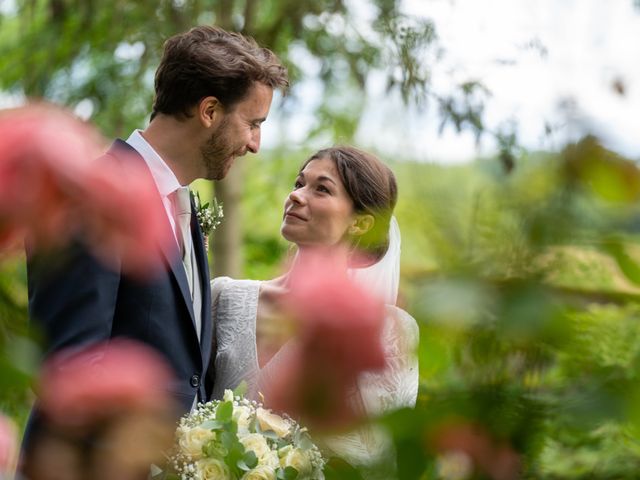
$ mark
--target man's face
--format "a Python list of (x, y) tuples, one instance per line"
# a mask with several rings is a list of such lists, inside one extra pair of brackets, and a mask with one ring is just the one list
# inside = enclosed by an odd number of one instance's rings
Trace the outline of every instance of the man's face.
[(246, 97), (231, 108), (227, 113), (223, 113), (223, 117), (217, 127), (208, 140), (201, 148), (203, 165), (206, 170), (206, 178), (212, 180), (221, 180), (226, 176), (235, 159), (244, 155), (248, 152), (257, 153), (260, 145), (261, 130), (261, 124), (266, 120), (272, 100), (273, 92), (272, 88), (260, 82), (255, 82), (250, 88)]

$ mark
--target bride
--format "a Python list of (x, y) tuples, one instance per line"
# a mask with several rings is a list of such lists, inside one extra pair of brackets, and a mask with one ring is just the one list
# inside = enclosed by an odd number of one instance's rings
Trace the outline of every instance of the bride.
[[(392, 214), (397, 198), (396, 180), (390, 169), (372, 155), (352, 147), (334, 147), (318, 151), (302, 165), (292, 191), (286, 199), (281, 230), (283, 237), (297, 246), (297, 261), (310, 250), (347, 246), (354, 254), (347, 271), (355, 282), (384, 299), (386, 305), (386, 318), (381, 339), (388, 365), (383, 371), (363, 373), (358, 379), (358, 388), (365, 413), (374, 416), (390, 410), (415, 406), (418, 386), (418, 368), (414, 352), (418, 339), (418, 328), (414, 319), (406, 312), (396, 306), (399, 279), (400, 235), (398, 225)], [(216, 329), (217, 349), (213, 398), (220, 398), (225, 389), (233, 389), (244, 380), (248, 383), (250, 395), (257, 396), (261, 379), (277, 366), (278, 353), (289, 339), (285, 336), (272, 334), (281, 330), (280, 301), (287, 292), (288, 273), (268, 281), (234, 280), (227, 277), (216, 278), (211, 282), (214, 324)], [(325, 443), (329, 450), (355, 466), (361, 467), (378, 463), (390, 450), (389, 442), (383, 433), (371, 427), (331, 436)]]

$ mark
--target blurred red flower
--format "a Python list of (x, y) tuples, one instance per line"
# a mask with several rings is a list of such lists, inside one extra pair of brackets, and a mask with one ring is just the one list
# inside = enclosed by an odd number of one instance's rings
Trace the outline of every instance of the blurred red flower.
[(14, 423), (8, 418), (0, 414), (0, 478), (10, 478), (15, 466), (17, 451), (17, 429)]
[(15, 249), (23, 236), (28, 235), (37, 251), (50, 251), (64, 244), (81, 231), (88, 239), (88, 247), (100, 257), (135, 273), (144, 273), (158, 264), (152, 253), (157, 251), (157, 242), (169, 241), (170, 236), (163, 222), (165, 215), (152, 178), (143, 166), (118, 164), (98, 160), (104, 151), (105, 142), (94, 129), (60, 108), (42, 104), (35, 104), (0, 113), (0, 250)]
[(514, 480), (520, 477), (521, 459), (517, 452), (507, 442), (493, 438), (484, 427), (463, 420), (447, 422), (435, 429), (429, 437), (430, 447), (440, 453), (457, 452), (465, 454), (472, 462), (474, 468), (490, 478), (496, 480)]
[(289, 282), (291, 289), (285, 301), (284, 308), (294, 321), (299, 332), (280, 355), (279, 367), (266, 384), (261, 385), (266, 400), (272, 408), (302, 417), (313, 426), (331, 428), (344, 426), (359, 418), (364, 413), (359, 405), (356, 387), (358, 376), (364, 371), (385, 368), (385, 360), (381, 339), (385, 312), (383, 303), (366, 292), (348, 278), (340, 254), (307, 254), (300, 256), (290, 273)]
[(72, 427), (76, 426), (80, 427), (97, 423), (100, 419), (114, 416), (120, 413), (134, 410), (147, 411), (172, 411), (173, 401), (165, 387), (172, 382), (171, 370), (160, 355), (149, 347), (131, 340), (117, 339), (107, 343), (97, 344), (79, 351), (61, 351), (44, 364), (39, 384), (41, 408), (53, 424)]

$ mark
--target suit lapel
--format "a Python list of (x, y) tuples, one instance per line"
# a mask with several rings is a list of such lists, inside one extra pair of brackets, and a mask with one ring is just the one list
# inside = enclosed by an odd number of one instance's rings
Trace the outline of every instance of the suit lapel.
[[(195, 318), (186, 273), (182, 264), (181, 256), (176, 242), (159, 242), (161, 251), (169, 268), (177, 283), (183, 300), (189, 312), (191, 320), (195, 330)], [(127, 143), (117, 138), (114, 142), (107, 153), (113, 157), (120, 159), (120, 154), (125, 153), (130, 157), (138, 159), (146, 166), (146, 163), (137, 151)], [(174, 234), (167, 218), (164, 224), (167, 230), (166, 234), (173, 238)], [(161, 208), (165, 211), (159, 193), (157, 198)], [(205, 293), (203, 288), (203, 312), (205, 303), (204, 301)], [(207, 296), (210, 305), (210, 290)], [(202, 242), (194, 241), (194, 244)], [(207, 279), (208, 277), (208, 268), (207, 270)], [(203, 246), (199, 247), (204, 250)], [(192, 216), (192, 224), (194, 216)]]
[[(212, 347), (212, 321), (208, 321), (211, 314), (211, 295), (209, 279), (209, 271), (207, 254), (204, 247), (204, 238), (198, 221), (197, 220), (197, 215), (193, 214), (191, 220), (191, 229), (193, 237), (193, 242), (196, 260), (198, 266), (202, 297), (201, 326), (202, 324), (201, 339), (201, 344), (203, 360), (203, 364), (207, 366)], [(192, 211), (196, 212), (194, 201), (192, 197), (191, 201), (192, 207)]]

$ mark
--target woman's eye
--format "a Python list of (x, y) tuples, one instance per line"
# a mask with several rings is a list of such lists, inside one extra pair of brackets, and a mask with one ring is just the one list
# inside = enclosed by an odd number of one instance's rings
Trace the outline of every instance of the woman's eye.
[(317, 187), (318, 191), (320, 191), (324, 193), (330, 193), (330, 190), (326, 187), (324, 185), (320, 185)]
[(294, 189), (298, 189), (302, 187), (303, 186), (301, 182), (300, 181), (296, 181), (294, 184)]

